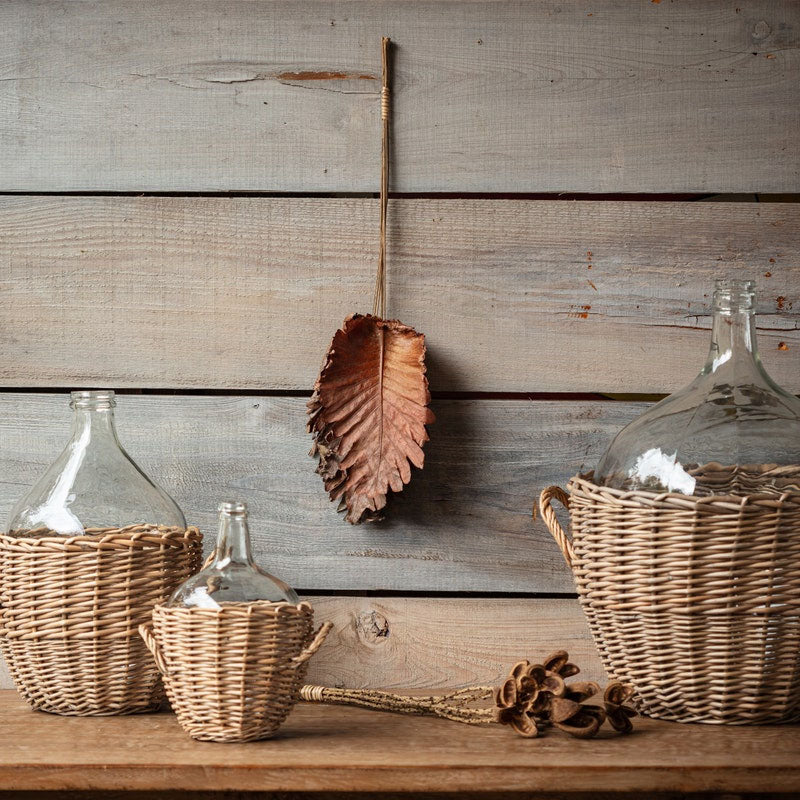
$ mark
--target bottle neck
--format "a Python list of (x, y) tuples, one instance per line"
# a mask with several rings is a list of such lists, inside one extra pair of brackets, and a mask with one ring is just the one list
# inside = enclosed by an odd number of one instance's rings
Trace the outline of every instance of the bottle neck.
[(715, 303), (713, 318), (711, 343), (703, 374), (713, 374), (730, 371), (740, 372), (750, 370), (756, 372), (761, 371), (757, 348), (755, 316), (752, 306), (745, 306)]
[(230, 563), (247, 564), (252, 563), (249, 529), (246, 514), (233, 514), (221, 513), (215, 555), (215, 565), (224, 566)]
[(73, 439), (87, 444), (91, 440), (98, 441), (107, 440), (111, 443), (117, 443), (113, 406), (98, 408), (92, 408), (76, 407), (74, 411), (73, 426)]

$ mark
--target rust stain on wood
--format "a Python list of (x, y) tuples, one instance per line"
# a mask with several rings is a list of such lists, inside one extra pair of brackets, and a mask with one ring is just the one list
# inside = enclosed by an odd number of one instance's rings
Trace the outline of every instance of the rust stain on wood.
[[(579, 307), (583, 310), (578, 312), (570, 310), (568, 313), (568, 317), (576, 318), (581, 319), (587, 319), (589, 315), (588, 313), (593, 306), (587, 304)], [(574, 306), (569, 307), (572, 309)]]
[(284, 72), (280, 73), (276, 76), (278, 80), (297, 81), (347, 80), (378, 80), (374, 75), (329, 71), (301, 71), (297, 72)]
[(782, 351), (786, 351), (789, 349), (787, 344), (786, 343), (786, 342), (781, 341), (778, 345), (777, 349)]

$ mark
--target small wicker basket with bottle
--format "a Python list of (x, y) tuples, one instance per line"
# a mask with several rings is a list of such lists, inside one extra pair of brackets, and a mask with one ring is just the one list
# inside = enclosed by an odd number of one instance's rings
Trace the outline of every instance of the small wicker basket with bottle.
[(246, 505), (241, 502), (221, 503), (216, 547), (202, 570), (178, 587), (168, 602), (153, 609), (152, 622), (143, 624), (139, 630), (163, 676), (168, 698), (183, 729), (195, 739), (225, 742), (242, 742), (268, 738), (279, 728), (297, 701), (309, 660), (323, 642), (331, 626), (328, 622), (314, 635), (312, 606), (300, 600), (288, 584), (261, 569), (252, 558)]
[(323, 642), (330, 628), (329, 622), (313, 635), (313, 609), (307, 601), (298, 604), (258, 602), (225, 605), (218, 609), (165, 607), (154, 608), (152, 623), (141, 625), (140, 632), (162, 674), (168, 698), (182, 728), (196, 740), (223, 742), (243, 742), (264, 739), (273, 735), (292, 710), (304, 681), (309, 660)]

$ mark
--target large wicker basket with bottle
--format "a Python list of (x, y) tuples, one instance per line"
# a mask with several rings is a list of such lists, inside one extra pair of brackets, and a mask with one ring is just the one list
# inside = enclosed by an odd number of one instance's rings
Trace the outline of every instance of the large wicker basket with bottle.
[[(542, 491), (539, 509), (573, 573), (579, 597), (609, 675), (635, 685), (643, 714), (674, 721), (736, 724), (786, 722), (800, 719), (800, 497), (797, 468), (765, 466), (751, 493), (742, 494), (741, 481), (729, 470), (713, 464), (704, 469), (704, 484), (719, 487), (705, 496), (620, 490), (594, 484), (592, 473), (577, 476), (568, 483), (568, 494), (556, 486)], [(550, 505), (555, 499), (569, 508), (572, 538), (567, 537)], [(738, 494), (725, 493), (735, 483)]]
[(195, 739), (222, 742), (243, 742), (267, 738), (274, 734), (296, 703), (307, 669), (308, 661), (322, 643), (331, 627), (330, 623), (324, 624), (315, 635), (313, 631), (313, 609), (307, 601), (297, 605), (259, 601), (251, 603), (232, 603), (216, 608), (155, 607), (151, 622), (142, 625), (139, 630), (162, 674), (169, 700), (182, 728)]
[(158, 709), (164, 697), (158, 671), (138, 633), (138, 626), (150, 618), (153, 606), (166, 600), (179, 584), (199, 569), (202, 558), (202, 536), (195, 527), (130, 526), (116, 529), (87, 529), (84, 536), (41, 535), (43, 531), (31, 531), (28, 537), (0, 535), (0, 648), (19, 693), (35, 709), (66, 715), (105, 715), (134, 713)]

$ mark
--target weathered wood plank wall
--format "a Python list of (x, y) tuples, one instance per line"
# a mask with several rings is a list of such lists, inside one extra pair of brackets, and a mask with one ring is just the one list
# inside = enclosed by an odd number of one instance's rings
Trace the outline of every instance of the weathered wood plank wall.
[[(8, 0), (0, 8), (0, 519), (64, 444), (69, 417), (64, 390), (81, 385), (126, 388), (118, 412), (121, 437), (134, 457), (173, 493), (192, 519), (213, 536), (215, 503), (225, 495), (250, 502), (259, 560), (310, 594), (338, 629), (313, 666), (311, 678), (323, 682), (416, 688), (496, 681), (512, 660), (567, 644), (592, 678), (602, 674), (560, 553), (529, 510), (539, 489), (592, 465), (607, 441), (643, 404), (594, 399), (587, 394), (670, 392), (693, 376), (706, 353), (710, 284), (714, 276), (754, 276), (759, 282), (760, 336), (764, 361), (780, 383), (800, 392), (800, 205), (754, 203), (757, 194), (800, 190), (800, 4), (762, 0), (705, 0), (692, 4), (600, 0), (591, 4), (508, 0), (351, 2)], [(436, 415), (425, 470), (397, 500), (392, 517), (382, 525), (351, 528), (334, 512), (308, 459), (303, 405), (332, 332), (350, 310), (368, 310), (376, 253), (378, 178), (379, 36), (396, 41), (393, 192), (425, 194), (391, 201), (389, 228), (389, 311), (426, 332)], [(650, 202), (647, 194), (752, 192), (739, 203)], [(519, 196), (550, 192), (597, 193), (592, 203)]]
[[(426, 451), (426, 467), (393, 502), (392, 513), (381, 524), (352, 526), (344, 522), (326, 496), (308, 453), (311, 440), (305, 432), (305, 399), (272, 397), (120, 396), (117, 412), (119, 435), (132, 457), (173, 495), (188, 516), (214, 542), (217, 503), (224, 497), (243, 497), (250, 505), (257, 558), (298, 588), (317, 591), (352, 590), (527, 592), (572, 592), (572, 580), (545, 526), (531, 518), (535, 492), (593, 465), (607, 441), (644, 407), (639, 403), (490, 400), (435, 400), (437, 423)], [(57, 455), (65, 444), (71, 415), (64, 395), (0, 393), (0, 519), (5, 519), (13, 503)]]
[[(576, 392), (671, 392), (692, 378), (705, 355), (710, 321), (710, 292), (714, 277), (757, 277), (763, 358), (780, 382), (800, 392), (800, 207), (793, 204), (508, 201), (504, 200), (399, 200), (391, 202), (389, 237), (389, 311), (427, 334), (433, 391)], [(0, 382), (9, 387), (107, 384), (131, 387), (310, 390), (333, 331), (351, 310), (371, 310), (378, 200), (367, 199), (0, 197), (0, 313), (5, 323), (0, 330)]]
[(0, 125), (0, 145), (4, 152), (3, 189), (29, 191), (144, 191), (273, 190), (306, 192), (378, 190), (379, 36), (390, 35), (397, 43), (394, 139), (396, 144), (395, 191), (516, 192), (796, 192), (800, 167), (795, 145), (800, 94), (797, 81), (800, 5), (790, 0), (706, 0), (689, 4), (596, 0), (592, 2), (453, 2), (449, 0), (373, 2), (131, 0), (48, 2), (8, 0), (0, 5), (0, 104), (10, 125)]

